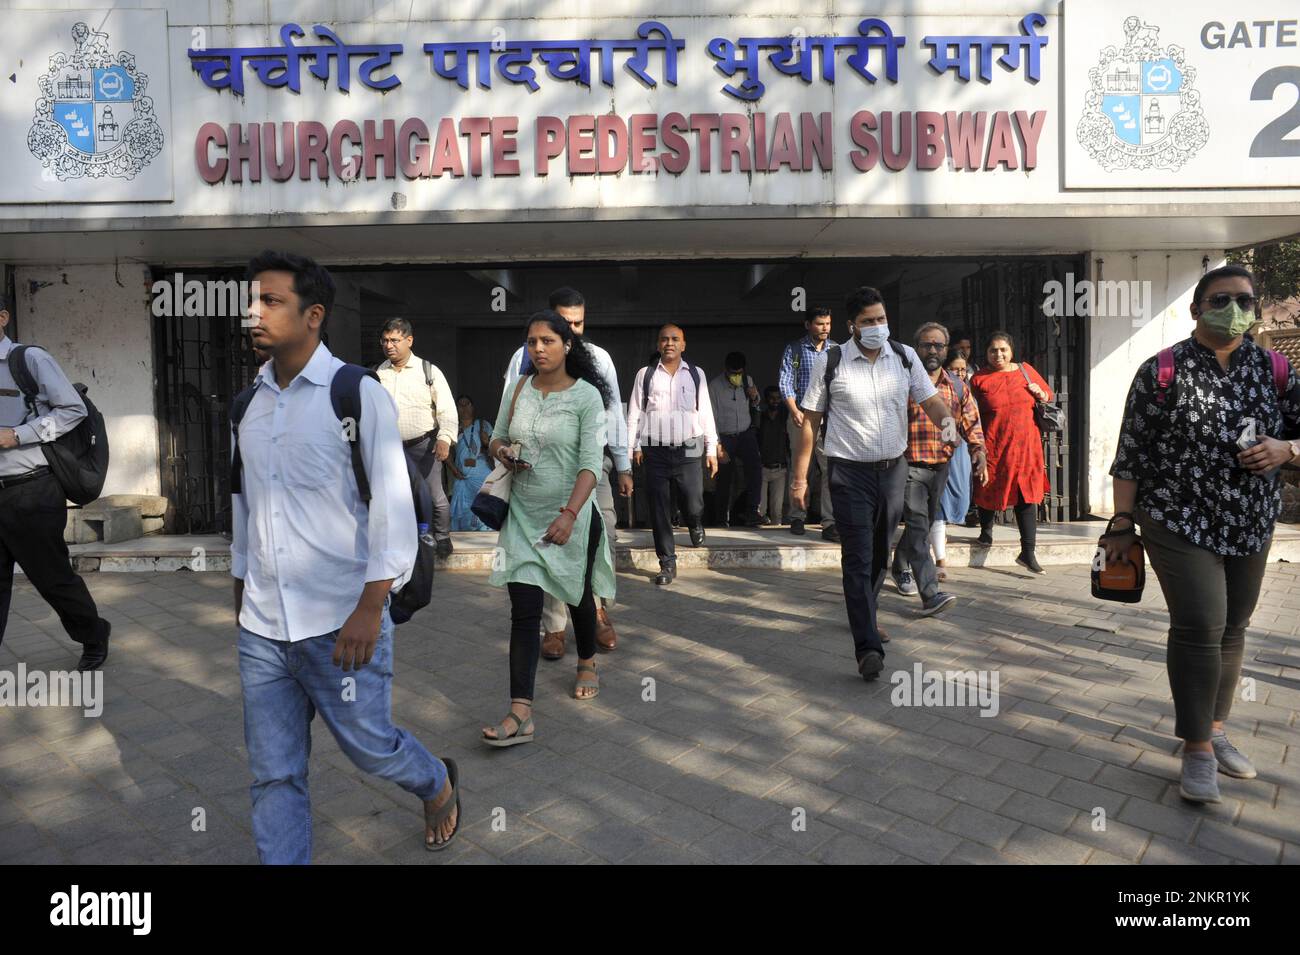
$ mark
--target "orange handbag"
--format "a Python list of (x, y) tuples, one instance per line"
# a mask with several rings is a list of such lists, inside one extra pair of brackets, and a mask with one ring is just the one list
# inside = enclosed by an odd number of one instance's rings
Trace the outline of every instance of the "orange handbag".
[[(1140, 602), (1145, 582), (1145, 550), (1140, 538), (1136, 535), (1124, 559), (1113, 563), (1107, 563), (1105, 549), (1099, 544), (1092, 566), (1091, 583), (1092, 595), (1099, 599), (1128, 603)], [(1125, 516), (1132, 520), (1131, 515), (1115, 515), (1107, 525), (1106, 531), (1101, 535), (1101, 539), (1111, 536), (1121, 536), (1110, 531), (1116, 517)]]

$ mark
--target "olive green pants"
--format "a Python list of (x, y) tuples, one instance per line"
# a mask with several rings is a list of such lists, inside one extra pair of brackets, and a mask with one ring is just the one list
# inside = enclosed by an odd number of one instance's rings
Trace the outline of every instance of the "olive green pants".
[(1140, 510), (1135, 515), (1150, 564), (1158, 579), (1170, 611), (1170, 628), (1167, 649), (1167, 670), (1175, 707), (1175, 734), (1186, 741), (1202, 742), (1210, 740), (1212, 722), (1226, 720), (1237, 692), (1244, 653), (1245, 633), (1258, 598), (1267, 562), (1269, 548), (1251, 556), (1224, 556), (1197, 546), (1169, 531)]

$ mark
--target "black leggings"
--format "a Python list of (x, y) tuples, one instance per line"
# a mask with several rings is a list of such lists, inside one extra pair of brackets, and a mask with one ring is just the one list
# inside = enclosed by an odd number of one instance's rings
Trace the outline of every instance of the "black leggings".
[[(1020, 538), (1022, 552), (1028, 555), (1033, 555), (1036, 544), (1036, 513), (1038, 504), (1021, 502), (1014, 504), (1014, 510)], [(980, 507), (978, 511), (982, 535), (991, 535), (995, 512), (996, 511)]]
[[(545, 594), (541, 586), (512, 582), (507, 585), (511, 600), (510, 673), (510, 695), (512, 699), (533, 699), (535, 678), (540, 654), (540, 632)], [(603, 528), (600, 514), (593, 504), (588, 540), (586, 568), (581, 602), (577, 606), (569, 605), (579, 659), (593, 658), (596, 651), (596, 608), (592, 590), (592, 572), (597, 551), (603, 542)]]

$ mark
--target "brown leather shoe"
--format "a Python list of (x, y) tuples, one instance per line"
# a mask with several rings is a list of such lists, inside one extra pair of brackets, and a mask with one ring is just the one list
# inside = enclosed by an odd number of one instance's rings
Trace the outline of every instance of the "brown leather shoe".
[(546, 659), (551, 660), (561, 659), (565, 653), (566, 632), (562, 630), (558, 632), (546, 632), (543, 637), (541, 648), (541, 656)]
[(597, 608), (597, 620), (596, 641), (598, 652), (613, 652), (617, 647), (617, 636), (604, 608)]

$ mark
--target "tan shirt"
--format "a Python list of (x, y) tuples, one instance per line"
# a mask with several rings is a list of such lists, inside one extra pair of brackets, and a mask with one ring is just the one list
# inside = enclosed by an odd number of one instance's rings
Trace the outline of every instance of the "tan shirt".
[(450, 447), (457, 435), (458, 423), (455, 402), (448, 382), (436, 365), (431, 365), (432, 386), (426, 385), (422, 359), (413, 352), (401, 370), (395, 369), (387, 359), (376, 369), (379, 379), (396, 404), (400, 437), (404, 441), (416, 439), (438, 427), (439, 432), (437, 441)]

